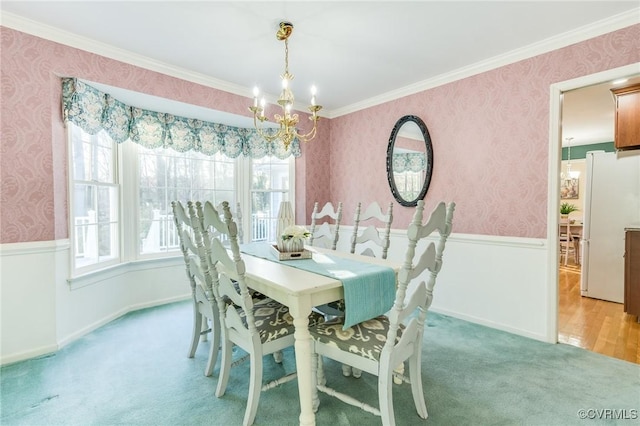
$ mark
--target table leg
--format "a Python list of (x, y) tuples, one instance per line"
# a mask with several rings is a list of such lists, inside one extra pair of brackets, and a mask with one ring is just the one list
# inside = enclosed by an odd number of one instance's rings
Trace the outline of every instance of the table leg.
[(308, 329), (308, 317), (311, 312), (311, 307), (310, 300), (298, 299), (298, 303), (290, 305), (290, 312), (294, 320), (295, 332), (295, 352), (297, 377), (299, 392), (300, 407), (301, 411), (299, 419), (300, 425), (315, 425), (315, 417), (312, 404), (312, 389), (313, 383), (312, 379), (311, 356), (311, 336)]

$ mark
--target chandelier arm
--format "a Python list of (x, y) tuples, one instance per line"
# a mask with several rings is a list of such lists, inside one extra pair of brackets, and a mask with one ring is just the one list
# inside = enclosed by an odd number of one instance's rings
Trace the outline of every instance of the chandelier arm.
[(314, 124), (312, 128), (309, 132), (305, 134), (301, 134), (296, 131), (298, 130), (295, 130), (295, 135), (298, 139), (302, 139), (304, 142), (308, 142), (310, 140), (314, 138), (317, 132), (317, 127), (315, 121)]
[(263, 127), (259, 124), (258, 123), (258, 115), (254, 113), (254, 126), (258, 135), (263, 138), (268, 142), (272, 142), (279, 138), (280, 136), (281, 131), (280, 131), (275, 135), (271, 136), (264, 132)]

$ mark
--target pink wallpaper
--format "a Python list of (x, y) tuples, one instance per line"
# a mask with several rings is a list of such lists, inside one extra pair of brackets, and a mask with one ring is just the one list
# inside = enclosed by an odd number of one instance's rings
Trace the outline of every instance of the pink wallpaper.
[[(315, 201), (344, 201), (344, 224), (351, 224), (356, 201), (377, 201), (383, 205), (393, 200), (387, 185), (385, 163), (387, 141), (393, 125), (402, 115), (413, 114), (422, 117), (429, 129), (434, 147), (434, 175), (425, 200), (429, 209), (441, 200), (457, 202), (454, 232), (544, 238), (546, 231), (548, 123), (549, 119), (549, 84), (640, 61), (637, 41), (640, 37), (640, 24), (511, 65), (332, 120), (322, 120), (318, 138), (302, 147), (303, 157), (296, 161), (298, 176), (296, 183), (297, 222), (306, 222)], [(126, 64), (9, 29), (0, 26), (1, 132), (0, 161), (0, 243), (55, 240), (67, 237), (66, 139), (60, 115), (60, 76), (72, 76), (246, 116), (249, 99)], [(412, 211), (395, 203), (393, 228), (402, 228), (408, 224)]]
[[(374, 200), (383, 205), (394, 200), (389, 190), (385, 173), (385, 158), (389, 135), (395, 123), (401, 116), (410, 114), (420, 116), (429, 129), (434, 149), (434, 169), (431, 184), (425, 199), (427, 211), (440, 201), (457, 202), (453, 231), (459, 233), (546, 238), (548, 180), (549, 96), (551, 84), (640, 61), (640, 24), (628, 28), (423, 92), (334, 119), (331, 124), (331, 196), (333, 200), (349, 202), (344, 205), (344, 224), (351, 224), (356, 201), (370, 202)], [(406, 228), (414, 211), (395, 202), (393, 228)]]
[[(67, 166), (66, 137), (60, 113), (61, 93), (60, 76), (71, 76), (241, 115), (247, 115), (250, 99), (140, 68), (19, 32), (5, 27), (0, 27), (1, 45), (0, 53), (1, 99), (0, 195), (0, 243), (8, 243), (62, 239), (68, 237), (67, 200)], [(302, 146), (304, 156), (296, 161), (302, 180), (315, 184), (297, 186), (297, 193), (316, 199), (329, 199), (328, 169), (329, 125), (326, 120), (321, 125), (316, 145)], [(299, 217), (305, 217), (305, 202), (297, 205)], [(306, 164), (311, 157), (314, 161)]]

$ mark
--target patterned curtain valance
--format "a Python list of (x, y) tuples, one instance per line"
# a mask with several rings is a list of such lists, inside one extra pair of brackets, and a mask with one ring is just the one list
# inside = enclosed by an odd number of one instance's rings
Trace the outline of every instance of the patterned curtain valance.
[(426, 160), (424, 152), (420, 152), (396, 148), (393, 153), (393, 173), (400, 173), (409, 171), (412, 172), (418, 172), (426, 170)]
[(255, 129), (237, 127), (137, 108), (127, 105), (87, 84), (74, 78), (62, 78), (63, 96), (63, 116), (65, 121), (71, 121), (90, 134), (95, 134), (104, 129), (117, 144), (129, 140), (148, 148), (170, 148), (180, 152), (192, 150), (208, 155), (213, 155), (220, 152), (231, 158), (235, 158), (242, 154), (255, 159), (273, 155), (281, 160), (291, 156), (300, 157), (301, 153), (299, 139), (294, 139), (289, 150), (285, 151), (282, 142), (270, 143), (258, 135)]

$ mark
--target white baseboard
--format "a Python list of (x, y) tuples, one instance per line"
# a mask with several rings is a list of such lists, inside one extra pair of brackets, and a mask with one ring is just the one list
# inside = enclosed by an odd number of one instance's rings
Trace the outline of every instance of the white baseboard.
[(446, 309), (441, 309), (431, 306), (429, 311), (473, 323), (517, 335), (548, 343), (558, 343), (555, 341), (551, 341), (542, 334), (533, 333), (527, 330), (512, 327), (507, 325), (477, 317), (456, 312)]
[(54, 353), (60, 348), (56, 345), (49, 345), (45, 346), (14, 354), (13, 354), (0, 358), (0, 365), (3, 366), (14, 363), (22, 361), (29, 359), (36, 358)]
[(173, 297), (164, 299), (160, 299), (143, 303), (128, 306), (101, 319), (69, 335), (62, 338), (58, 341), (58, 350), (90, 333), (95, 330), (128, 313), (143, 309), (180, 301), (186, 300), (192, 297), (190, 292), (183, 295)]

